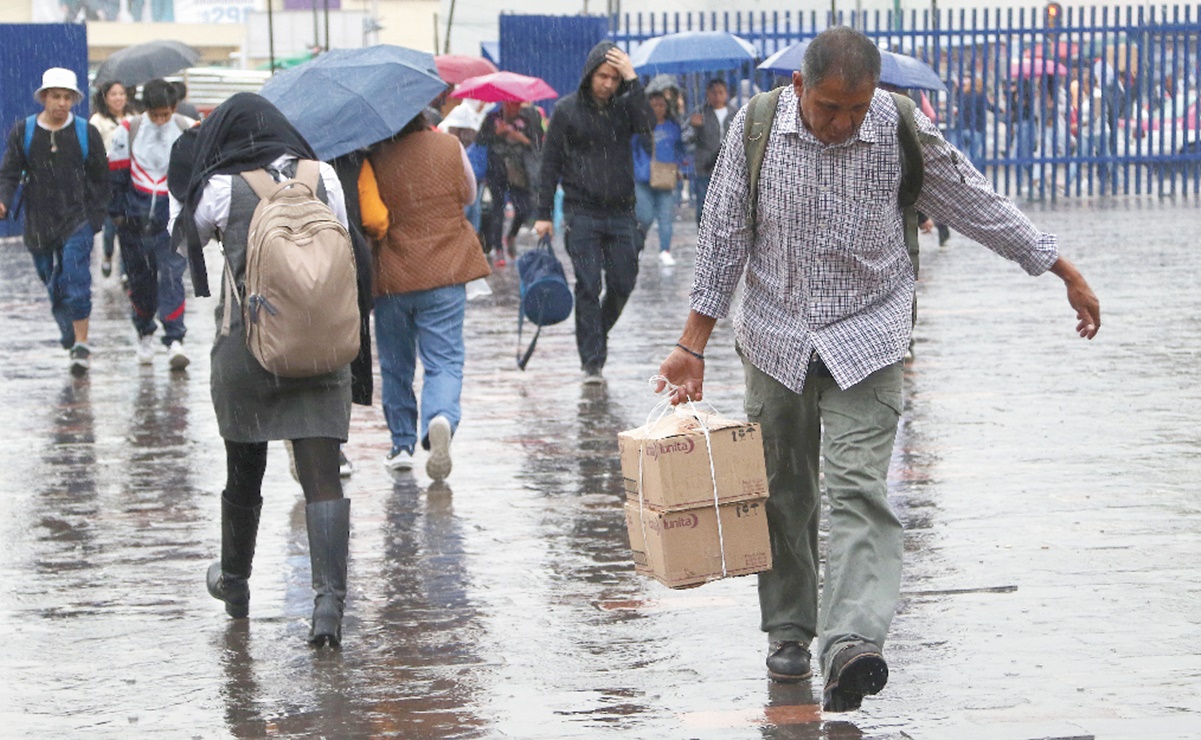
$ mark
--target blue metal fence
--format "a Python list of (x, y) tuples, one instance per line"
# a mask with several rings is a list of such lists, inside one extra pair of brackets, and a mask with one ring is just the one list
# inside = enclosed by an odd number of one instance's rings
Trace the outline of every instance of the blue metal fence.
[[(781, 12), (637, 13), (610, 18), (611, 38), (628, 50), (657, 35), (690, 30), (723, 30), (750, 40), (764, 57), (795, 42), (810, 38), (830, 25), (852, 25), (887, 48), (928, 62), (947, 84), (948, 94), (926, 94), (947, 137), (960, 146), (1003, 193), (1042, 199), (1097, 194), (1196, 194), (1201, 188), (1201, 109), (1197, 87), (1201, 72), (1201, 6), (1067, 8), (1058, 22), (1049, 25), (1044, 8), (842, 12)], [(767, 89), (784, 81), (746, 65), (736, 70), (715, 70), (706, 75), (726, 77), (736, 104), (756, 89)], [(699, 102), (705, 75), (684, 75), (681, 86), (692, 103)], [(984, 122), (976, 129), (965, 113), (982, 94), (986, 100)]]

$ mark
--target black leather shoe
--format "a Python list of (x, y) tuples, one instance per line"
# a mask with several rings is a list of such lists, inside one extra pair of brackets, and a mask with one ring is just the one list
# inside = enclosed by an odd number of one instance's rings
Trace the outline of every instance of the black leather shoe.
[(809, 650), (799, 642), (793, 641), (772, 642), (766, 662), (769, 676), (772, 680), (783, 683), (793, 683), (812, 677), (811, 658)]
[(865, 695), (874, 695), (880, 692), (886, 684), (888, 676), (888, 668), (879, 648), (869, 642), (854, 642), (845, 644), (833, 657), (823, 693), (823, 710), (831, 713), (858, 710)]

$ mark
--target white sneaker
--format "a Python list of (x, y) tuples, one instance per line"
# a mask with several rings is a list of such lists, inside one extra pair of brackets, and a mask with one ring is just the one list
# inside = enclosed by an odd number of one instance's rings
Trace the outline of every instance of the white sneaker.
[(138, 363), (142, 365), (151, 365), (157, 352), (157, 343), (153, 334), (148, 335), (142, 336), (138, 339), (137, 358)]
[(676, 262), (670, 251), (661, 251), (659, 255), (660, 259), (661, 265), (666, 266), (674, 266)]
[(410, 470), (413, 466), (413, 457), (411, 452), (402, 448), (393, 448), (385, 458), (384, 463), (386, 467), (392, 470)]
[(426, 473), (433, 481), (441, 481), (448, 477), (452, 468), (452, 461), (450, 453), (450, 447), (452, 432), (451, 425), (448, 419), (439, 415), (432, 420), (427, 431), (430, 448), (430, 455), (426, 464)]
[(183, 349), (182, 343), (178, 341), (173, 341), (168, 345), (167, 350), (169, 358), (169, 365), (171, 369), (176, 371), (183, 370), (187, 367), (190, 361)]

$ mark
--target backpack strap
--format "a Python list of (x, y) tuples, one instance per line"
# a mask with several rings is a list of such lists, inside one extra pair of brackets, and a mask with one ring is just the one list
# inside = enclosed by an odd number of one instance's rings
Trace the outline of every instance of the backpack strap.
[(33, 139), (36, 128), (37, 113), (26, 118), (24, 134), (24, 151), (27, 161), (30, 154)]
[(80, 116), (76, 115), (74, 119), (75, 132), (81, 149), (83, 162), (86, 164), (89, 154), (89, 141), (88, 122)]
[(921, 142), (914, 118), (916, 105), (912, 98), (896, 93), (891, 94), (898, 111), (897, 133), (901, 164), (901, 181), (898, 193), (898, 204), (902, 209), (904, 237), (907, 250), (911, 260), (915, 279), (918, 275), (920, 262), (919, 260), (918, 217), (915, 205), (922, 189), (924, 176), (924, 161), (921, 146)]
[(314, 196), (317, 197), (320, 179), (320, 170), (318, 161), (301, 159), (297, 161), (296, 173), (294, 179), (307, 186)]
[(748, 103), (743, 132), (748, 176), (748, 206), (747, 218), (753, 229), (756, 222), (759, 178), (779, 99), (784, 87), (779, 87), (767, 92), (755, 94)]
[(141, 116), (139, 115), (127, 121), (128, 139), (127, 150), (128, 148), (129, 155), (132, 159), (133, 146), (136, 136), (140, 128)]
[[(87, 121), (76, 114), (74, 118), (74, 128), (85, 165), (89, 154), (89, 134)], [(34, 135), (37, 125), (37, 113), (26, 118), (25, 124), (23, 148), (27, 160), (30, 154)]]

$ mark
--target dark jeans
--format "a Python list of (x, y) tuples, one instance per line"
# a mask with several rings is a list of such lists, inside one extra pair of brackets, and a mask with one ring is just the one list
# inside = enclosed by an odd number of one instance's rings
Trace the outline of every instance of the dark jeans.
[(530, 191), (525, 189), (510, 187), (505, 179), (495, 180), (490, 177), (488, 181), (488, 187), (491, 195), (492, 207), (485, 237), (485, 242), (491, 252), (503, 254), (504, 247), (502, 236), (505, 219), (505, 203), (506, 193), (513, 203), (514, 209), (514, 218), (506, 236), (515, 237), (531, 212), (532, 200)]
[(186, 301), (183, 280), (187, 267), (187, 258), (171, 247), (169, 235), (164, 228), (144, 234), (141, 226), (143, 219), (129, 219), (118, 230), (121, 246), (121, 257), (128, 283), (132, 321), (140, 337), (156, 332), (155, 311), (164, 328), (162, 343), (167, 346), (173, 341), (182, 341), (186, 332), (184, 318)]
[[(635, 287), (639, 266), (639, 243), (636, 221), (632, 213), (601, 217), (577, 213), (566, 213), (564, 235), (566, 250), (571, 258), (575, 275), (575, 314), (577, 346), (583, 367), (600, 371), (607, 358), (607, 338)], [(604, 283), (604, 294), (602, 298), (602, 276)]]

